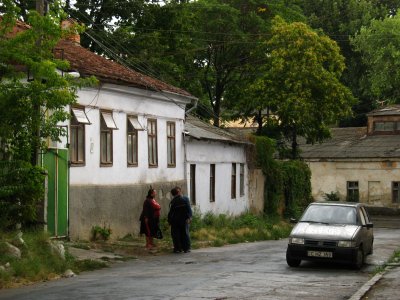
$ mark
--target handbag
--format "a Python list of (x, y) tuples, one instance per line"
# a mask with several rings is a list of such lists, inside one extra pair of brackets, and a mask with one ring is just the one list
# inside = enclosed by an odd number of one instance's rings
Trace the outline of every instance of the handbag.
[(163, 234), (160, 228), (158, 227), (157, 226), (156, 235), (155, 237), (158, 239), (162, 239), (163, 238)]

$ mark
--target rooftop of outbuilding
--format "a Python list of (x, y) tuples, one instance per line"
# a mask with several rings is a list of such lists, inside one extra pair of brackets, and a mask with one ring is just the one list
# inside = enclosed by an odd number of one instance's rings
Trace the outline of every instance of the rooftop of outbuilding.
[(367, 114), (367, 116), (387, 116), (400, 115), (400, 105), (390, 105), (388, 106), (376, 109)]
[(222, 128), (216, 127), (198, 118), (191, 115), (188, 115), (186, 119), (185, 126), (186, 135), (199, 140), (210, 140), (229, 143), (246, 144), (251, 144), (247, 139), (229, 131)]
[(348, 128), (335, 128), (331, 129), (331, 138), (319, 144), (306, 144), (304, 139), (299, 139), (299, 144), (301, 151), (301, 157), (305, 159), (381, 159), (400, 158), (400, 135), (367, 135), (367, 131), (366, 127), (352, 127)]

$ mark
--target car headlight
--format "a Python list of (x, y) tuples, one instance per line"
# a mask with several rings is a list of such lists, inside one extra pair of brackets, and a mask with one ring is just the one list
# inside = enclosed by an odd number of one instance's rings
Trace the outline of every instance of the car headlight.
[(356, 242), (354, 241), (339, 241), (338, 243), (338, 247), (346, 247), (344, 248), (356, 247)]
[(304, 238), (300, 238), (292, 237), (293, 238), (289, 238), (289, 243), (292, 244), (304, 244)]

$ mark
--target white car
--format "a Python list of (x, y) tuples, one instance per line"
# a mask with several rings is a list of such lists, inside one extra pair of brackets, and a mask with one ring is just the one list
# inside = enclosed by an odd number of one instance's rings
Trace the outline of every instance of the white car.
[(286, 255), (287, 264), (291, 267), (298, 267), (302, 260), (325, 261), (333, 261), (341, 263), (348, 263), (359, 269), (364, 265), (365, 255), (373, 253), (373, 243), (374, 239), (373, 230), (373, 225), (366, 210), (364, 205), (360, 203), (342, 202), (314, 202), (309, 205), (298, 222), (293, 229), (290, 235)]

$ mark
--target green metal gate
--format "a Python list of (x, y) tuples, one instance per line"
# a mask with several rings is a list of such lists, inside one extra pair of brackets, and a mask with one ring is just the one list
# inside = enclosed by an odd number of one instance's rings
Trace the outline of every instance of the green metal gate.
[(43, 156), (43, 166), (48, 171), (47, 186), (47, 205), (45, 205), (45, 219), (47, 222), (47, 229), (50, 234), (55, 237), (68, 236), (68, 187), (69, 183), (68, 168), (68, 149), (48, 149), (46, 153)]

